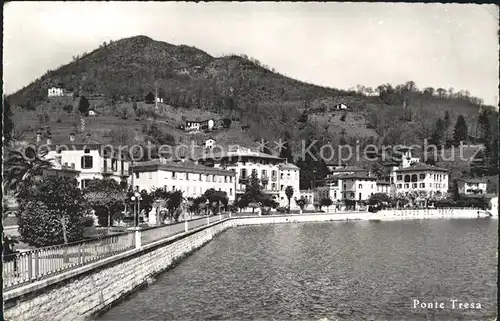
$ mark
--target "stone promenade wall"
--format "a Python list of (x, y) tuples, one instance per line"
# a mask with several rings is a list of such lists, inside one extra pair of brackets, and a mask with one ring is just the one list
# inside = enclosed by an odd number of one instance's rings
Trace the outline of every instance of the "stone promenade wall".
[(191, 231), (186, 234), (149, 244), (137, 249), (73, 270), (69, 271), (41, 281), (4, 293), (4, 320), (18, 321), (77, 320), (88, 320), (97, 312), (104, 310), (116, 301), (144, 285), (156, 274), (172, 266), (175, 262), (212, 239), (217, 234), (234, 225), (236, 221), (230, 219)]

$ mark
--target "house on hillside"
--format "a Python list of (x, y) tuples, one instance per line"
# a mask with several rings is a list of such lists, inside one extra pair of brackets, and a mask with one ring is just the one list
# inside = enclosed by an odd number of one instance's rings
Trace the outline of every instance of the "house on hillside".
[(348, 108), (345, 104), (341, 103), (334, 106), (335, 111), (336, 110), (347, 110)]
[(186, 124), (184, 128), (187, 131), (195, 131), (212, 130), (214, 126), (215, 122), (214, 119), (210, 119), (201, 121), (196, 120), (194, 121), (190, 120), (186, 120)]
[(163, 98), (157, 97), (156, 98), (156, 102), (159, 103), (163, 103)]
[(48, 97), (69, 97), (73, 96), (73, 93), (69, 91), (68, 91), (61, 87), (57, 87), (53, 86), (53, 87), (48, 88)]
[(97, 114), (97, 112), (93, 109), (89, 109), (88, 112), (88, 116), (94, 116), (94, 118)]
[(207, 149), (212, 149), (215, 145), (216, 142), (215, 139), (211, 138), (208, 138), (204, 143), (204, 147)]

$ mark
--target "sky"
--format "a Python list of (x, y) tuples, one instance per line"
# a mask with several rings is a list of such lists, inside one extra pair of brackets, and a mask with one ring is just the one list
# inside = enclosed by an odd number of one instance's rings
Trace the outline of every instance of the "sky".
[(264, 3), (216, 2), (204, 3), (158, 2), (19, 2), (4, 3), (4, 33), (3, 50), (4, 92), (9, 94), (27, 85), (50, 69), (69, 63), (73, 56), (93, 50), (105, 41), (140, 35), (178, 45), (183, 44), (196, 47), (214, 56), (231, 53), (246, 54), (290, 77), (319, 85), (348, 90), (358, 84), (375, 88), (382, 83), (400, 84), (412, 79), (420, 89), (428, 86), (468, 90), (472, 95), (482, 98), (486, 104), (498, 105), (499, 58), (498, 37), (498, 8), (492, 5), (454, 4), (332, 3)]

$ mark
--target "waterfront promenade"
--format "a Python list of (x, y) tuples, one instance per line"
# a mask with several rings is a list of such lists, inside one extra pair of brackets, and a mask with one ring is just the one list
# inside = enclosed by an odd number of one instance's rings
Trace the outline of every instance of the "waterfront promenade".
[[(91, 296), (92, 291), (109, 293), (103, 300), (80, 297), (85, 301), (77, 311), (72, 310), (67, 319), (78, 320), (80, 316), (87, 316), (105, 307), (142, 284), (147, 283), (149, 276), (160, 272), (169, 267), (176, 261), (209, 241), (217, 234), (229, 228), (244, 225), (251, 225), (310, 222), (345, 221), (353, 220), (368, 221), (381, 213), (351, 212), (349, 213), (314, 213), (298, 215), (232, 216), (228, 214), (213, 216), (175, 224), (136, 230), (77, 243), (27, 251), (18, 255), (18, 272), (13, 271), (13, 262), (4, 263), (4, 299), (7, 303), (6, 312), (15, 315), (27, 315), (26, 320), (43, 320), (43, 318), (33, 318), (34, 314), (26, 312), (26, 306), (37, 311), (39, 305), (50, 304), (50, 298), (73, 293), (77, 289), (84, 287)], [(448, 210), (438, 210), (431, 218), (443, 218), (446, 213), (452, 213)], [(415, 212), (407, 211), (408, 219), (418, 219)], [(53, 319), (56, 314), (45, 312), (42, 317)], [(27, 304), (20, 308), (18, 301), (21, 297)], [(35, 298), (42, 296), (43, 300)], [(62, 300), (59, 304), (66, 304)]]

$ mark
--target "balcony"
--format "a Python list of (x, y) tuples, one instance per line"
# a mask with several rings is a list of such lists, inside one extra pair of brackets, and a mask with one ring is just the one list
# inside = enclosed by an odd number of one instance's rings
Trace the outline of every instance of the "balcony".
[(102, 171), (102, 174), (105, 175), (113, 175), (115, 172), (112, 168), (104, 167)]
[(267, 185), (269, 181), (269, 178), (265, 177), (264, 176), (261, 180), (261, 182), (263, 185)]
[(248, 180), (247, 178), (240, 178), (239, 180), (239, 184), (246, 184)]

